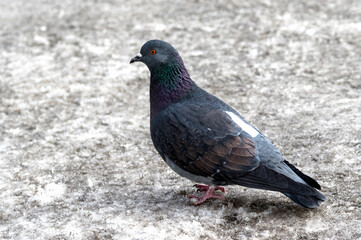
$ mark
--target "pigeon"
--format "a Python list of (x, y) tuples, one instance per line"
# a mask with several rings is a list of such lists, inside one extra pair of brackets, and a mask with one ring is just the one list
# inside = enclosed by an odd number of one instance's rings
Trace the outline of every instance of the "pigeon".
[(224, 199), (221, 192), (225, 192), (225, 185), (240, 185), (246, 187), (280, 192), (304, 208), (315, 208), (328, 199), (315, 189), (321, 189), (320, 185), (312, 178), (303, 173), (285, 159), (272, 143), (256, 128), (249, 123), (234, 109), (223, 101), (199, 87), (191, 78), (177, 50), (168, 43), (161, 40), (150, 40), (145, 43), (138, 54), (129, 63), (142, 62), (147, 66), (150, 72), (150, 124), (151, 138), (155, 147), (167, 165), (179, 175), (197, 183), (195, 187), (204, 194), (201, 196), (189, 195), (190, 198), (196, 198), (195, 205), (199, 205), (211, 198)]

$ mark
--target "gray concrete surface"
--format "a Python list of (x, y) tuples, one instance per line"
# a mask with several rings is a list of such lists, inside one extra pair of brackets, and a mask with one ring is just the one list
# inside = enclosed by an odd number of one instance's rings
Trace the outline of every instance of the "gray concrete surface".
[[(360, 1), (334, 0), (290, 1), (254, 0), (236, 1), (104, 1), (2, 0), (0, 6), (0, 239), (356, 239), (361, 238), (361, 156), (361, 9)], [(154, 38), (166, 40), (176, 47), (181, 54), (192, 77), (199, 85), (231, 104), (273, 141), (289, 161), (319, 181), (329, 201), (317, 210), (306, 210), (297, 206), (281, 194), (238, 187), (227, 187), (226, 201), (214, 200), (195, 208), (186, 195), (194, 192), (193, 183), (179, 177), (166, 166), (153, 148), (149, 135), (148, 70), (144, 65), (129, 65), (130, 58), (134, 56), (145, 41)]]

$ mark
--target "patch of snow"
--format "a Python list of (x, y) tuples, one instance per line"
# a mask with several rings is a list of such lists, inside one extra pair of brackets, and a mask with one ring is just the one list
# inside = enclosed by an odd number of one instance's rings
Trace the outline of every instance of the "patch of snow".
[(66, 185), (61, 183), (50, 183), (46, 185), (44, 186), (46, 187), (38, 187), (36, 195), (35, 194), (34, 199), (42, 204), (47, 204), (55, 200), (57, 200), (59, 199), (65, 194), (66, 190)]

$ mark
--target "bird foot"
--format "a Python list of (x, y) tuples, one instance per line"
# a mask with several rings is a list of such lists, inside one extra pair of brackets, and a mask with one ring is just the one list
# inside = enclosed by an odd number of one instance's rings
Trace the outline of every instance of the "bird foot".
[(225, 198), (224, 197), (220, 195), (214, 194), (214, 190), (219, 190), (223, 192), (225, 192), (225, 188), (218, 186), (214, 187), (210, 187), (207, 185), (199, 184), (198, 184), (194, 185), (194, 186), (199, 189), (196, 191), (200, 191), (205, 192), (203, 196), (201, 196), (189, 195), (189, 198), (195, 198), (199, 200), (193, 204), (195, 205), (199, 205), (206, 201), (208, 199), (213, 198), (220, 199), (224, 200)]

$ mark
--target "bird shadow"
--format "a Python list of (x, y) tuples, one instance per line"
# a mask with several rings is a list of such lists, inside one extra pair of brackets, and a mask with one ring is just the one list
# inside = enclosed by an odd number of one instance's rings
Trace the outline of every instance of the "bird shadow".
[[(227, 199), (224, 204), (228, 206), (227, 211), (223, 217), (226, 223), (233, 224), (239, 224), (242, 222), (252, 223), (252, 220), (255, 224), (261, 220), (259, 219), (264, 219), (280, 221), (295, 221), (298, 219), (306, 219), (312, 217), (316, 213), (323, 210), (317, 209), (307, 209), (300, 206), (290, 201), (286, 197), (285, 199), (271, 198), (264, 198), (266, 197), (257, 198), (257, 196), (245, 196), (243, 197), (239, 197), (231, 198)], [(245, 214), (249, 219), (247, 220), (243, 219)]]
[(261, 197), (257, 194), (250, 194), (243, 196), (226, 196), (226, 200), (210, 199), (200, 205), (194, 207), (194, 201), (188, 198), (188, 195), (195, 192), (188, 189), (176, 189), (150, 186), (144, 187), (135, 190), (135, 194), (129, 194), (125, 197), (117, 191), (112, 191), (111, 201), (117, 202), (125, 205), (126, 209), (133, 211), (135, 214), (141, 212), (146, 212), (149, 219), (161, 219), (165, 217), (169, 217), (179, 213), (179, 208), (186, 214), (192, 213), (198, 214), (199, 210), (207, 210), (211, 215), (213, 211), (216, 219), (220, 217), (219, 213), (221, 212), (221, 217), (226, 223), (237, 224), (244, 221), (242, 215), (252, 214), (255, 222), (260, 218), (268, 217), (274, 219), (278, 219), (282, 220), (287, 219), (291, 216), (304, 219), (310, 216), (316, 209), (313, 210), (305, 209), (286, 199), (280, 199), (272, 197), (269, 198)]

